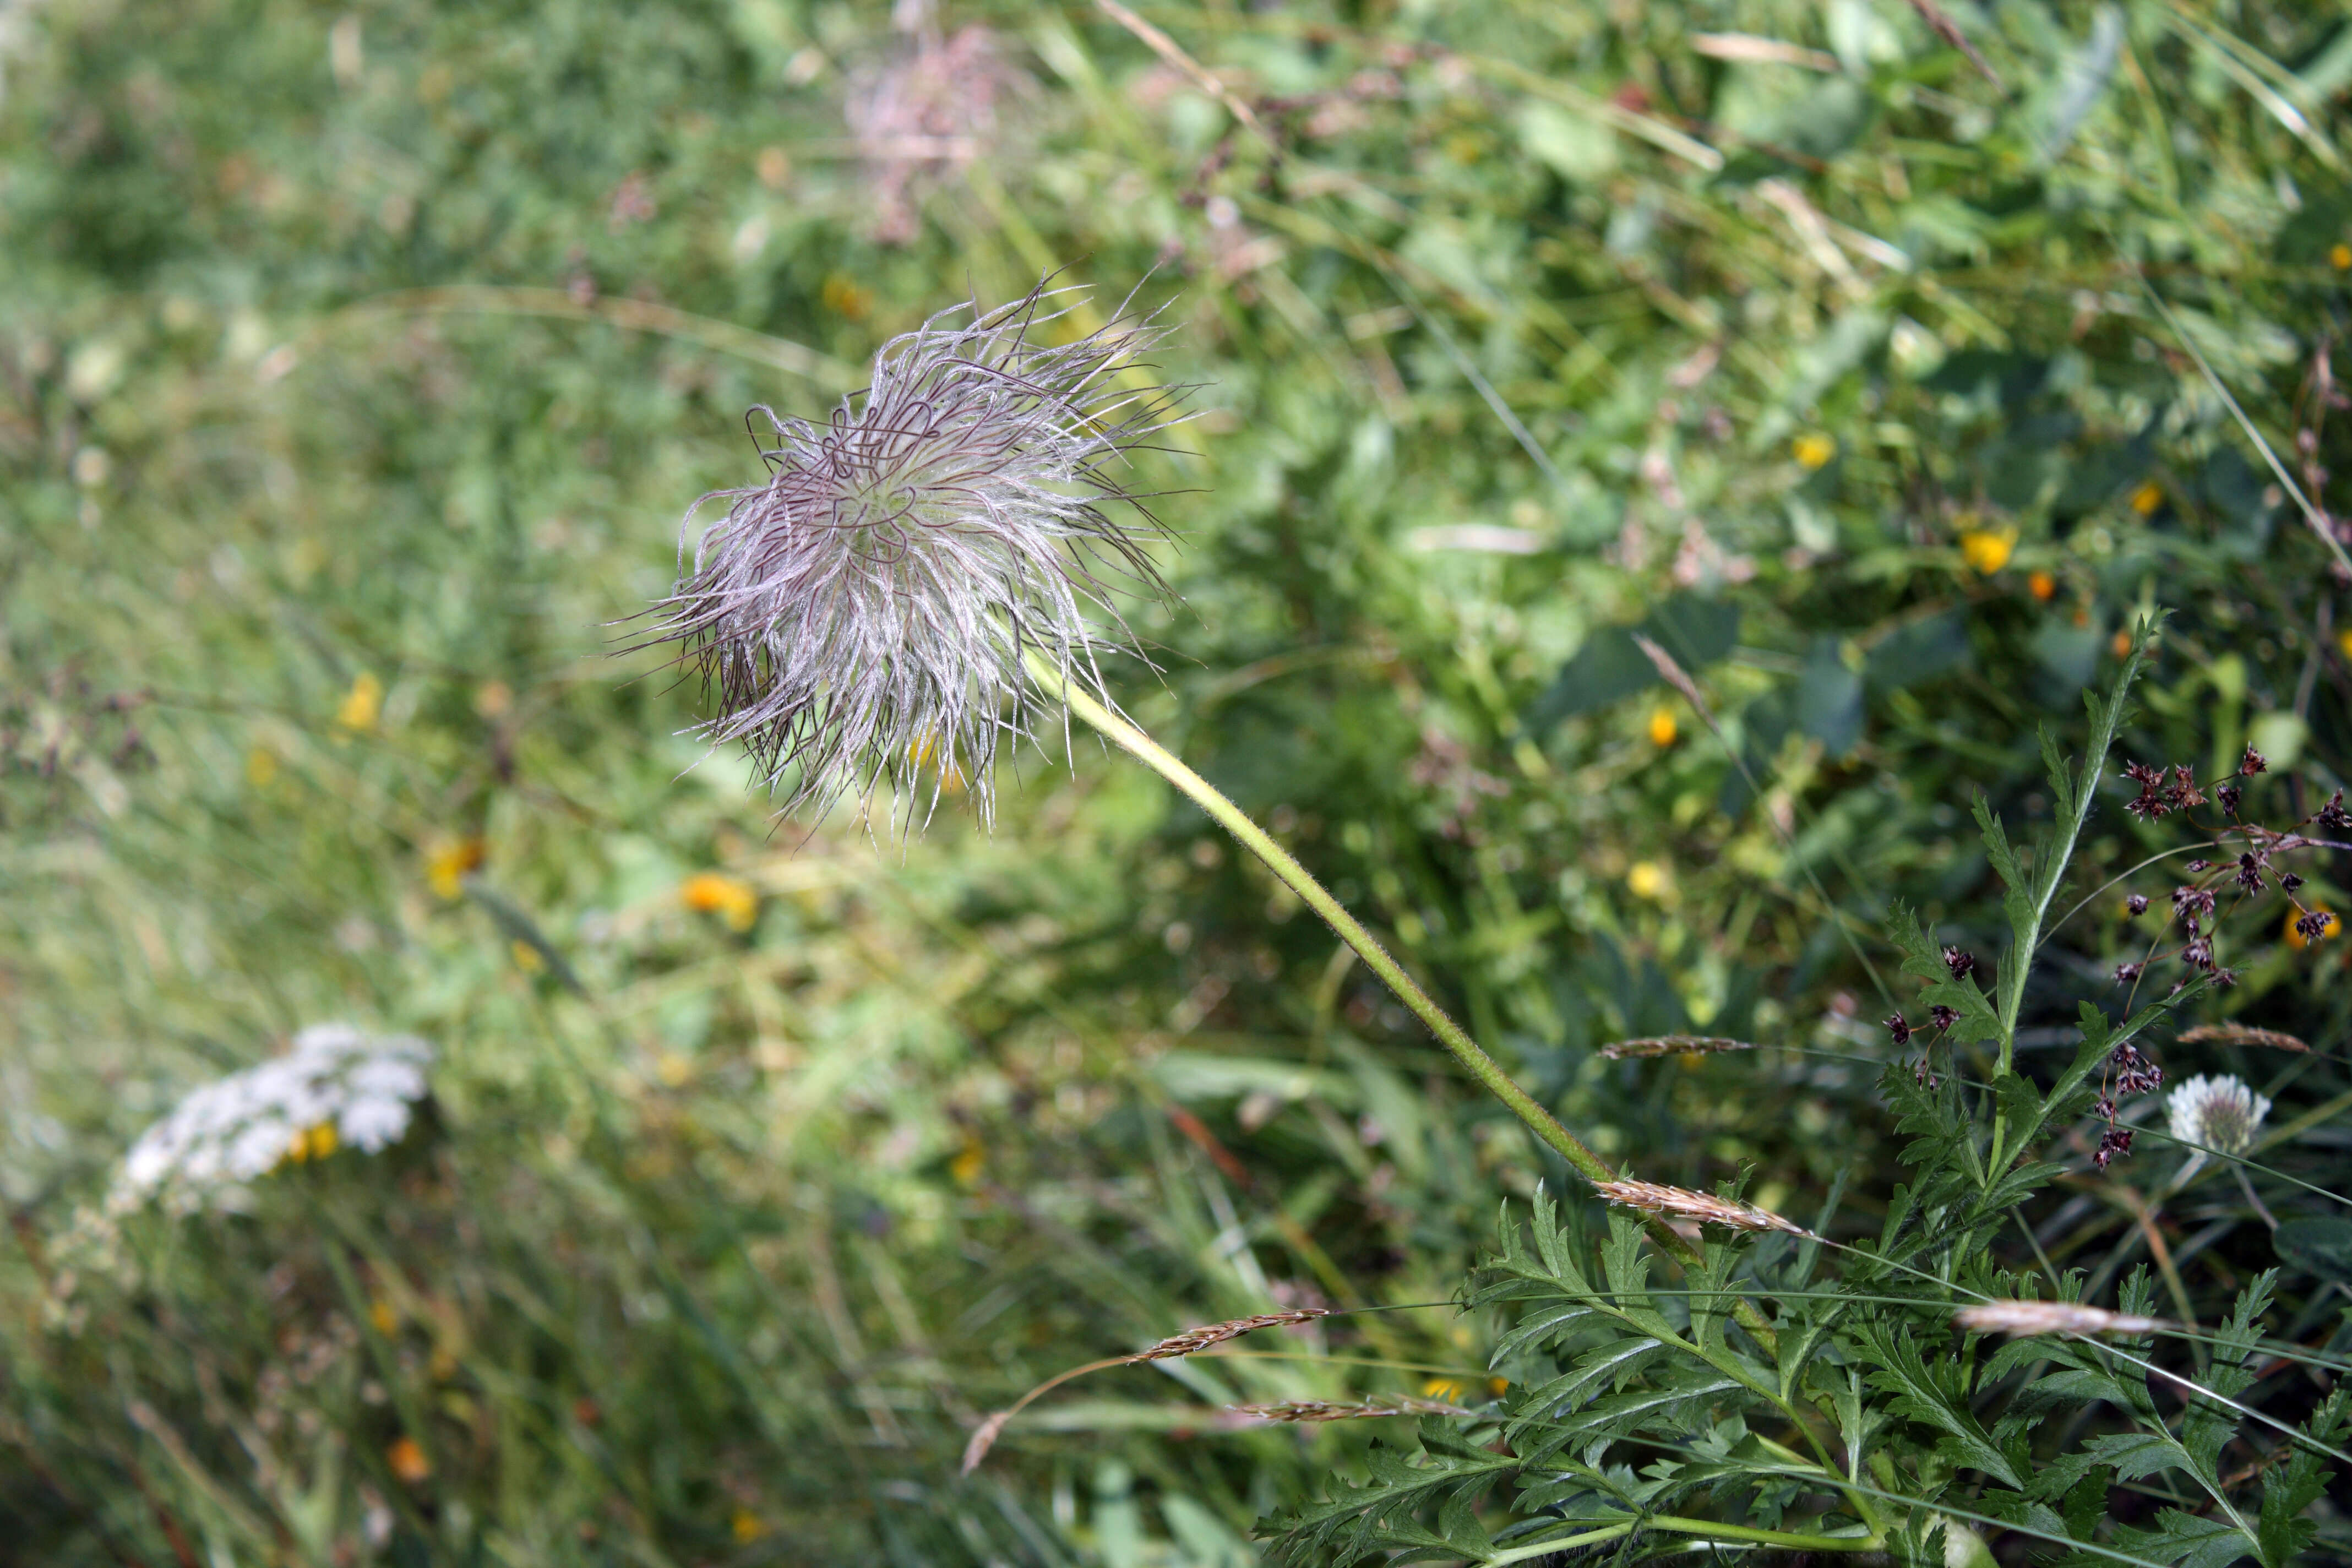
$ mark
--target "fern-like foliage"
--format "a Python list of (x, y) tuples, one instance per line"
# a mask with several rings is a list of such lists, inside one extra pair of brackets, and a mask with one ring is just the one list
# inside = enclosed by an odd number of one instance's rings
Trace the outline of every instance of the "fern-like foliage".
[[(2076, 770), (2049, 751), (2057, 830), (2024, 855), (1989, 810), (1979, 811), (1990, 862), (2006, 885), (2013, 945), (1991, 989), (1898, 905), (1886, 932), (1939, 1028), (1935, 1059), (1890, 1065), (1880, 1083), (1907, 1166), (1875, 1239), (1831, 1247), (1824, 1240), (1842, 1194), (1828, 1194), (1811, 1234), (1709, 1234), (1693, 1258), (1664, 1259), (1629, 1214), (1538, 1194), (1528, 1212), (1506, 1211), (1495, 1251), (1470, 1278), (1462, 1303), (1499, 1321), (1492, 1360), (1508, 1392), (1470, 1419), (1424, 1421), (1418, 1451), (1375, 1448), (1368, 1479), (1275, 1523), (1274, 1560), (1288, 1568), (1364, 1561), (1642, 1561), (1705, 1548), (1870, 1554), (1918, 1564), (1981, 1560), (1959, 1532), (2010, 1537), (2032, 1562), (2167, 1568), (2289, 1567), (2314, 1532), (2306, 1514), (2326, 1491), (2352, 1414), (2341, 1391), (2320, 1402), (2299, 1430), (2251, 1421), (2241, 1399), (2255, 1383), (2274, 1272), (2248, 1280), (2205, 1353), (2191, 1362), (2178, 1341), (2060, 1333), (1993, 1341), (1959, 1327), (1954, 1309), (1984, 1300), (2032, 1300), (2043, 1276), (2011, 1273), (1994, 1249), (2001, 1227), (2067, 1169), (2048, 1149), (2090, 1110), (2104, 1071), (2197, 993), (2190, 985), (2118, 1021), (2084, 1003), (2074, 1058), (2044, 1084), (2010, 1065), (2026, 971), (2094, 797), (2137, 655), (2119, 689), (2090, 703), (2096, 752)], [(2152, 1325), (2153, 1288), (2140, 1268), (2118, 1290), (2118, 1311)], [(2117, 1488), (2153, 1494), (2158, 1505), (2126, 1525), (2107, 1506)], [(2084, 1279), (2054, 1276), (2059, 1303), (2078, 1305)]]

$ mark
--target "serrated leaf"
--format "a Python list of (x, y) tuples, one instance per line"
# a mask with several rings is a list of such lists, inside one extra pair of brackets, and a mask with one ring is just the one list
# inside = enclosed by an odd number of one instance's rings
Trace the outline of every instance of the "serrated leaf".
[(1898, 1413), (1940, 1431), (1958, 1462), (1980, 1470), (2014, 1489), (2023, 1491), (2025, 1484), (1966, 1405), (1965, 1379), (1955, 1365), (1933, 1370), (1924, 1361), (1906, 1327), (1874, 1324), (1866, 1336), (1877, 1351), (1880, 1368), (1867, 1374), (1870, 1384), (1893, 1396), (1891, 1403)]
[(2115, 1531), (2116, 1543), (2124, 1550), (2142, 1557), (2184, 1568), (2229, 1568), (2249, 1553), (2254, 1543), (2225, 1520), (2201, 1518), (2168, 1507), (2158, 1513), (2156, 1530), (2147, 1531), (2119, 1525)]

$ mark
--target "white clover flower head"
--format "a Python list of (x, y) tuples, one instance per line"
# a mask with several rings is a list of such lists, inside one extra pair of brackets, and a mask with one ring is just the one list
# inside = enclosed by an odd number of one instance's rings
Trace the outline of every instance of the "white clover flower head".
[[(2255, 1132), (2272, 1107), (2270, 1099), (2254, 1093), (2235, 1075), (2198, 1076), (2188, 1079), (2173, 1090), (2166, 1104), (2173, 1136), (2230, 1156), (2243, 1153), (2252, 1144)], [(2203, 1149), (2194, 1152), (2188, 1169), (2194, 1170), (2207, 1157)]]
[(268, 1172), (287, 1157), (298, 1139), (322, 1126), (333, 1127), (339, 1142), (373, 1154), (405, 1134), (415, 1104), (429, 1090), (425, 1071), (435, 1055), (425, 1041), (409, 1037), (369, 1037), (349, 1025), (329, 1023), (298, 1033), (289, 1053), (194, 1089), (132, 1144), (117, 1174), (108, 1206), (120, 1214), (160, 1196), (180, 1213), (205, 1206), (241, 1207), (247, 1184)]
[(680, 662), (699, 673), (716, 713), (698, 731), (714, 743), (741, 742), (785, 811), (887, 791), (909, 825), (928, 775), (927, 818), (943, 790), (969, 786), (983, 823), (992, 815), (992, 773), (1002, 741), (1029, 736), (1040, 703), (1024, 658), (1039, 655), (1065, 680), (1107, 700), (1097, 658), (1113, 649), (1145, 657), (1111, 600), (1116, 584), (1158, 593), (1162, 584), (1145, 546), (1160, 532), (1156, 518), (1115, 471), (1173, 420), (1182, 389), (1123, 386), (1122, 376), (1168, 330), (1128, 314), (1072, 342), (1041, 342), (1077, 305), (1076, 291), (1046, 282), (1003, 308), (955, 307), (883, 345), (869, 385), (820, 424), (754, 408), (775, 436), (764, 483), (704, 495), (687, 516), (720, 499), (730, 510), (681, 549), (681, 574), (651, 641), (681, 644)]

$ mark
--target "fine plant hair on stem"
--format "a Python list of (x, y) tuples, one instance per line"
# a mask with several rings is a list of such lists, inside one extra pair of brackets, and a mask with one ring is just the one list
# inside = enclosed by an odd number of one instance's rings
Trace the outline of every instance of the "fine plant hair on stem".
[[(715, 713), (698, 731), (714, 744), (741, 742), (784, 813), (886, 793), (902, 829), (929, 816), (943, 791), (968, 787), (983, 823), (992, 817), (994, 765), (1003, 742), (1029, 737), (1042, 706), (1024, 669), (1024, 655), (1040, 655), (1070, 686), (1106, 696), (1099, 658), (1116, 650), (1150, 661), (1113, 603), (1118, 590), (1165, 591), (1147, 547), (1166, 531), (1118, 470), (1176, 419), (1185, 388), (1124, 384), (1170, 329), (1123, 310), (1108, 326), (1066, 344), (1045, 342), (1084, 292), (1046, 278), (1024, 297), (1001, 307), (955, 306), (882, 346), (867, 389), (850, 395), (822, 423), (752, 409), (772, 435), (764, 483), (705, 494), (686, 513), (677, 582), (647, 643), (678, 645), (677, 662), (699, 675)], [(726, 516), (694, 533), (694, 518), (713, 500), (727, 503)]]

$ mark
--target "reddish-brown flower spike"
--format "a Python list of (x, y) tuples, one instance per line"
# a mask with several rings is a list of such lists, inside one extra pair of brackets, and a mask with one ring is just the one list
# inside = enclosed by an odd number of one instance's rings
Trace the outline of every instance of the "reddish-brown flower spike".
[(2247, 744), (2238, 770), (2242, 776), (2249, 776), (2267, 771), (2267, 761), (2252, 745)]
[(682, 644), (681, 662), (699, 673), (717, 710), (701, 731), (713, 742), (741, 742), (786, 810), (887, 790), (895, 810), (929, 812), (943, 786), (967, 785), (984, 820), (992, 808), (992, 768), (1003, 742), (1030, 735), (1040, 702), (1024, 664), (1040, 655), (1065, 681), (1107, 699), (1097, 658), (1112, 649), (1142, 655), (1112, 602), (1119, 585), (1159, 591), (1160, 579), (1146, 548), (1159, 525), (1118, 470), (1173, 419), (1177, 391), (1124, 388), (1118, 379), (1167, 330), (1127, 316), (1069, 343), (1043, 342), (1077, 304), (1077, 290), (1040, 286), (1024, 298), (992, 310), (957, 306), (883, 346), (870, 384), (820, 424), (755, 408), (775, 436), (764, 483), (706, 495), (688, 515), (724, 500), (727, 515), (700, 532), (652, 641)]
[(1899, 1011), (1884, 1021), (1889, 1030), (1894, 1045), (1900, 1047), (1907, 1044), (1912, 1035), (1912, 1028)]

